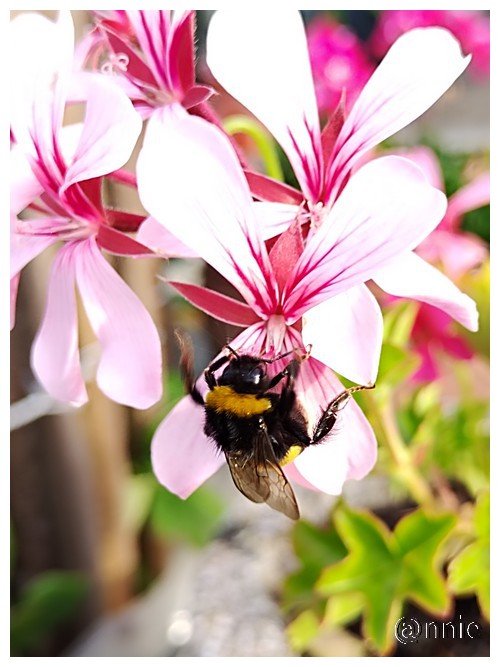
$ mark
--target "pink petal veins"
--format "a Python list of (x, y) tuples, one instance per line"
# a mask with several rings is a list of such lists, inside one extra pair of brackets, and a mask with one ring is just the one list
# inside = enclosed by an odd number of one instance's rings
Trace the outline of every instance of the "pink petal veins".
[(280, 143), (289, 158), (306, 198), (317, 201), (322, 189), (322, 156), (318, 113), (304, 27), (299, 12), (295, 10), (271, 10), (267, 8), (265, 13), (258, 10), (249, 10), (244, 13), (228, 10), (220, 10), (211, 18), (207, 38), (207, 62), (214, 76), (227, 91), (244, 105), (264, 124)]
[(101, 345), (102, 353), (97, 373), (97, 382), (102, 391), (114, 401), (140, 409), (149, 407), (160, 399), (162, 392), (162, 368), (160, 340), (155, 326), (149, 314), (139, 299), (111, 267), (98, 250), (95, 239), (91, 238), (78, 244), (76, 257), (76, 278), (87, 315)]
[(324, 300), (365, 282), (381, 267), (402, 252), (414, 248), (434, 229), (442, 218), (446, 208), (446, 196), (429, 185), (420, 169), (404, 158), (388, 156), (369, 162), (353, 175), (324, 222), (308, 242), (299, 261), (292, 271), (285, 294), (285, 313), (290, 323), (310, 308)]
[(465, 69), (471, 57), (463, 57), (457, 40), (446, 29), (434, 28), (414, 29), (401, 36), (393, 45), (364, 88), (352, 108), (341, 130), (329, 169), (327, 190), (330, 195), (330, 203), (335, 198), (343, 180), (357, 159), (367, 151), (409, 124), (423, 113), (439, 99)]
[(44, 317), (33, 344), (31, 354), (32, 367), (41, 384), (51, 395), (60, 400), (78, 406), (87, 401), (87, 394), (81, 373), (78, 349), (78, 333), (75, 288), (75, 264), (77, 243), (68, 243), (60, 249), (53, 263), (51, 272)]
[(182, 242), (210, 264), (235, 286), (249, 304), (260, 316), (274, 310), (277, 300), (277, 291), (264, 243), (258, 232), (251, 196), (240, 165), (229, 141), (218, 128), (200, 118), (188, 115), (178, 104), (155, 111), (149, 122), (144, 142), (137, 165), (139, 195), (147, 211)]

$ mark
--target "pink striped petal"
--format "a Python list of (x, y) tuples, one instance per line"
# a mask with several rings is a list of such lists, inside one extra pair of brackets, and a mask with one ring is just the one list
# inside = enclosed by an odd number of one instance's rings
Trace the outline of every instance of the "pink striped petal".
[(383, 328), (383, 319), (379, 304), (365, 284), (352, 288), (316, 306), (307, 312), (303, 319), (302, 336), (305, 344), (311, 344), (313, 356), (346, 378), (356, 383), (368, 385), (374, 383), (376, 379), (382, 344)]
[(183, 296), (187, 300), (196, 307), (204, 312), (221, 321), (238, 326), (249, 326), (259, 321), (255, 313), (247, 304), (210, 289), (191, 284), (182, 283), (177, 281), (169, 281), (169, 284)]
[(142, 125), (141, 119), (122, 90), (100, 75), (87, 75), (85, 79), (87, 104), (83, 128), (76, 152), (66, 174), (63, 190), (77, 182), (105, 175), (122, 167), (129, 159), (141, 131)]
[(320, 228), (308, 242), (302, 255), (291, 274), (285, 295), (285, 313), (288, 323), (293, 322), (310, 308), (328, 298), (339, 294), (365, 282), (382, 266), (392, 260), (401, 252), (414, 248), (434, 229), (442, 218), (446, 209), (446, 196), (428, 184), (421, 170), (407, 159), (390, 156), (370, 161), (352, 176)]
[(59, 250), (52, 265), (47, 296), (47, 302), (44, 317), (33, 344), (31, 352), (31, 362), (34, 373), (47, 392), (59, 400), (78, 406), (87, 401), (87, 394), (81, 373), (78, 350), (78, 332), (75, 289), (75, 268), (77, 243), (68, 243)]
[(137, 163), (138, 189), (143, 205), (149, 213), (187, 246), (191, 248), (230, 281), (260, 316), (273, 311), (277, 303), (277, 289), (273, 278), (268, 255), (257, 228), (251, 195), (245, 177), (229, 140), (218, 128), (200, 118), (188, 115), (180, 105), (171, 105), (156, 111), (149, 121), (143, 146)]
[(354, 104), (339, 134), (328, 178), (329, 202), (334, 200), (345, 177), (355, 162), (361, 155), (416, 119), (437, 101), (453, 83), (469, 64), (470, 56), (462, 57), (459, 43), (447, 30), (432, 27), (415, 29), (402, 35), (393, 45), (366, 85)]
[(141, 225), (137, 234), (137, 240), (152, 250), (159, 255), (166, 257), (181, 257), (186, 258), (199, 257), (196, 253), (185, 245), (161, 224), (152, 217), (148, 217)]
[(300, 210), (298, 206), (271, 202), (266, 202), (256, 201), (254, 204), (255, 214), (261, 235), (266, 240), (283, 233), (292, 223), (296, 218)]
[[(351, 398), (339, 412), (338, 420), (332, 431), (321, 443), (308, 447), (286, 468), (287, 474), (295, 467), (300, 476), (318, 490), (334, 495), (341, 494), (343, 483), (348, 479), (361, 479), (373, 468), (377, 455), (377, 445), (373, 430), (353, 398)], [(332, 371), (311, 356), (302, 366), (297, 381), (297, 393), (308, 414), (314, 417), (311, 423), (315, 424), (330, 401), (340, 394), (344, 388)], [(294, 477), (300, 482), (301, 477)]]
[(470, 330), (475, 332), (478, 328), (478, 315), (475, 302), (468, 296), (459, 290), (446, 276), (412, 252), (404, 252), (383, 267), (373, 273), (372, 278), (383, 290), (395, 296), (411, 298), (430, 304), (442, 310)]
[(76, 255), (76, 278), (89, 321), (101, 345), (102, 353), (97, 373), (97, 382), (102, 391), (114, 401), (140, 409), (148, 408), (160, 399), (162, 392), (162, 368), (160, 340), (155, 326), (148, 312), (137, 297), (112, 268), (99, 252), (95, 239), (91, 238), (78, 244)]
[(219, 10), (211, 19), (207, 36), (207, 62), (214, 76), (225, 89), (252, 112), (269, 130), (281, 145), (288, 156), (306, 198), (317, 202), (322, 190), (322, 154), (318, 113), (303, 22), (298, 11), (285, 9), (275, 10), (267, 7), (265, 11), (247, 8), (244, 13), (234, 10)]
[(439, 160), (435, 152), (426, 146), (417, 146), (412, 148), (390, 149), (390, 154), (396, 155), (400, 157), (404, 157), (410, 160), (419, 166), (426, 176), (429, 183), (434, 187), (440, 190), (444, 191), (444, 185), (443, 176)]
[(204, 408), (195, 404), (191, 396), (186, 396), (178, 403), (161, 423), (154, 435), (151, 446), (153, 470), (160, 483), (169, 490), (182, 498), (186, 498), (221, 467), (225, 462), (225, 457), (217, 452), (215, 445), (203, 434), (204, 416)]

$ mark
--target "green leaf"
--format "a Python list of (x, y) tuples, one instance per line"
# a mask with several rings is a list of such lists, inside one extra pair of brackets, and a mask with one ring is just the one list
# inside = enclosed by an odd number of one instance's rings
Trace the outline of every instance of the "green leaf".
[(347, 551), (339, 536), (330, 529), (325, 529), (307, 521), (301, 520), (295, 524), (292, 534), (292, 539), (295, 552), (301, 563), (301, 568), (288, 577), (284, 581), (282, 593), (282, 605), (285, 612), (301, 610), (309, 606), (314, 606), (318, 599), (317, 595), (314, 591), (314, 585), (324, 567), (340, 560), (346, 555)]
[[(328, 597), (350, 594), (360, 594), (363, 599), (364, 633), (380, 653), (387, 653), (394, 641), (394, 623), (400, 615), (405, 600), (413, 600), (431, 612), (443, 614), (450, 608), (450, 601), (437, 559), (439, 548), (452, 529), (455, 521), (453, 515), (429, 516), (420, 509), (402, 519), (392, 533), (380, 520), (371, 514), (343, 507), (336, 512), (335, 525), (349, 552), (342, 561), (325, 569), (318, 582), (316, 590)], [(351, 607), (355, 607), (356, 598), (349, 600)]]
[(461, 551), (451, 562), (449, 568), (449, 582), (452, 589), (458, 595), (475, 593), (482, 612), (488, 620), (490, 616), (490, 495), (485, 492), (477, 502), (474, 519), (475, 540)]
[(37, 644), (54, 629), (68, 621), (78, 610), (88, 590), (88, 583), (83, 574), (74, 572), (47, 572), (31, 580), (23, 591), (19, 602), (11, 608), (11, 655), (25, 655), (36, 648)]
[(224, 508), (224, 504), (218, 495), (206, 487), (200, 487), (188, 498), (184, 500), (166, 490), (165, 488), (158, 486), (153, 503), (150, 518), (153, 529), (157, 534), (171, 538), (185, 540), (197, 547), (202, 547), (213, 537), (219, 527)]
[(292, 648), (297, 654), (303, 652), (317, 635), (320, 627), (320, 621), (314, 612), (307, 610), (300, 614), (287, 628), (286, 632)]
[(410, 352), (406, 349), (397, 346), (390, 343), (384, 343), (382, 348), (378, 373), (377, 378), (377, 390), (383, 385), (387, 385), (392, 391), (394, 386), (399, 384), (408, 377), (417, 367), (419, 362), (416, 354)]
[(140, 474), (131, 475), (127, 481), (122, 509), (126, 526), (133, 532), (137, 533), (141, 530), (149, 515), (158, 483), (152, 473), (138, 473)]

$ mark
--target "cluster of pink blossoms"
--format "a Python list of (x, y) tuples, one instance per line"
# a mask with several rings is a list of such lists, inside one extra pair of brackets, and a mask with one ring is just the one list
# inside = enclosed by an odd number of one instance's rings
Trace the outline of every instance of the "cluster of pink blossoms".
[[(414, 250), (433, 232), (446, 214), (446, 195), (430, 182), (418, 164), (403, 156), (385, 156), (360, 164), (370, 150), (421, 115), (451, 86), (469, 64), (456, 39), (442, 28), (416, 29), (399, 37), (346, 113), (342, 102), (321, 129), (303, 22), (298, 11), (217, 11), (211, 19), (207, 39), (207, 63), (216, 80), (262, 122), (282, 146), (295, 173), (300, 190), (244, 168), (210, 105), (211, 89), (195, 80), (194, 11), (144, 11), (95, 12), (95, 29), (74, 49), (71, 15), (62, 11), (57, 24), (30, 14), (15, 19), (11, 29), (15, 66), (13, 82), (11, 219), (13, 304), (21, 269), (40, 252), (57, 243), (45, 313), (32, 350), (32, 367), (41, 384), (57, 398), (80, 406), (87, 398), (79, 364), (75, 285), (103, 350), (96, 379), (103, 392), (118, 402), (144, 409), (161, 399), (161, 361), (159, 337), (147, 311), (102, 255), (102, 251), (133, 256), (201, 257), (239, 290), (239, 301), (198, 285), (172, 284), (187, 300), (214, 317), (244, 328), (230, 346), (258, 356), (275, 355), (295, 347), (313, 346), (297, 381), (297, 393), (311, 423), (343, 388), (334, 370), (355, 383), (370, 384), (376, 380), (382, 341), (382, 313), (366, 282), (373, 281), (388, 294), (415, 299), (435, 307), (473, 331), (478, 327), (475, 303)], [(153, 468), (161, 484), (185, 498), (225, 461), (203, 435), (203, 412), (188, 396), (179, 402), (158, 428), (152, 443)], [(354, 400), (342, 410), (341, 427), (319, 447), (309, 447), (285, 468), (289, 479), (332, 494), (339, 493), (345, 480), (362, 478), (374, 466), (377, 444), (371, 427)], [(108, 208), (102, 196), (103, 179), (114, 179), (136, 187), (147, 218)], [(63, 125), (64, 111), (76, 102), (86, 105), (82, 124)], [(145, 130), (135, 176), (124, 169), (145, 122)]]

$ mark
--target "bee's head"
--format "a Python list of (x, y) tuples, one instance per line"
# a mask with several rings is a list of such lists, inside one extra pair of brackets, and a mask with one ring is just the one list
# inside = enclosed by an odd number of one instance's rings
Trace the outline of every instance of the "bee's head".
[(256, 394), (266, 390), (269, 383), (267, 372), (261, 359), (247, 355), (240, 355), (230, 359), (222, 374), (218, 380), (219, 385), (229, 386), (237, 392), (242, 393)]

